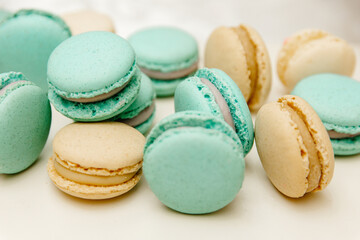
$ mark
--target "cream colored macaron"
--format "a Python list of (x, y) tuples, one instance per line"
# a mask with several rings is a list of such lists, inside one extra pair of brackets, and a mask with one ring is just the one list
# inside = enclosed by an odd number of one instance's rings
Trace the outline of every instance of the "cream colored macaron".
[(271, 85), (271, 67), (269, 55), (266, 47), (261, 37), (252, 27), (243, 24), (236, 27), (220, 27), (214, 30), (207, 41), (205, 52), (205, 66), (209, 68), (217, 68), (222, 70), (228, 74), (233, 79), (240, 89), (251, 111), (255, 111), (264, 103), (269, 93)]
[(319, 117), (307, 102), (301, 98), (296, 96), (287, 95), (278, 99), (278, 101), (269, 103), (263, 106), (258, 112), (255, 125), (255, 138), (257, 149), (260, 159), (269, 179), (272, 183), (280, 192), (289, 197), (296, 198), (302, 197), (307, 193), (324, 189), (330, 182), (332, 178), (334, 170), (334, 154), (328, 134)]
[(278, 75), (283, 84), (291, 90), (293, 89), (297, 82), (308, 76), (319, 73), (334, 73), (342, 75), (352, 76), (356, 62), (354, 49), (344, 40), (324, 31), (316, 29), (307, 29), (296, 33), (292, 36), (286, 39), (279, 53), (277, 64), (277, 69)]
[(57, 133), (53, 141), (53, 155), (48, 162), (48, 173), (50, 178), (59, 189), (71, 195), (82, 198), (89, 199), (105, 199), (115, 197), (128, 191), (134, 187), (140, 180), (145, 137), (135, 129), (125, 124), (117, 122), (99, 122), (95, 123), (73, 123), (66, 126)]
[(82, 10), (75, 12), (67, 13), (61, 16), (62, 18), (70, 28), (72, 35), (75, 35), (91, 31), (106, 31), (115, 33), (115, 28), (112, 19), (107, 15), (91, 10)]

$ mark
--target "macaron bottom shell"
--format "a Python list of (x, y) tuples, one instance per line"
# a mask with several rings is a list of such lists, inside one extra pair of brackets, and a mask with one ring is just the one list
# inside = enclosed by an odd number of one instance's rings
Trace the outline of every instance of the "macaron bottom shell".
[(165, 80), (151, 79), (153, 83), (156, 92), (156, 96), (159, 97), (166, 97), (173, 96), (178, 85), (180, 83), (185, 79), (190, 76), (190, 75), (182, 78), (171, 80)]
[(151, 115), (146, 121), (141, 124), (137, 126), (135, 126), (136, 131), (137, 130), (144, 135), (149, 131), (152, 125), (155, 118), (156, 113), (155, 109), (154, 111)]
[(356, 136), (358, 137), (343, 139), (331, 139), (332, 146), (334, 151), (335, 155), (343, 156), (359, 154), (360, 152), (360, 136)]

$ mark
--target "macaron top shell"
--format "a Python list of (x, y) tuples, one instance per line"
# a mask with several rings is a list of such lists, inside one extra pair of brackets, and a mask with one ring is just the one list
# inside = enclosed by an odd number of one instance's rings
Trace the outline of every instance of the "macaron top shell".
[(105, 169), (109, 171), (116, 170), (134, 165), (142, 161), (143, 154), (142, 150), (145, 142), (145, 137), (139, 132), (133, 128), (125, 124), (117, 122), (99, 122), (95, 123), (72, 123), (61, 129), (56, 135), (53, 142), (53, 152), (58, 155), (60, 159), (64, 160), (69, 164), (76, 166), (78, 165), (84, 168), (90, 168), (87, 170)]
[(135, 71), (135, 54), (129, 43), (124, 39), (115, 34), (108, 32), (87, 32), (73, 37), (62, 43), (54, 50), (49, 59), (48, 66), (48, 81), (51, 87), (60, 95), (67, 98), (87, 98), (107, 93), (124, 85), (133, 75)]
[(134, 33), (129, 37), (129, 41), (134, 48), (137, 56), (139, 66), (151, 70), (155, 70), (163, 72), (169, 72), (182, 69), (189, 67), (198, 61), (198, 49), (196, 41), (190, 34), (180, 29), (172, 27), (166, 27), (157, 27), (147, 28)]
[(319, 116), (328, 130), (334, 130), (338, 132), (351, 134), (360, 133), (360, 82), (345, 76), (334, 74), (327, 74), (318, 74), (310, 76), (300, 81), (296, 86), (292, 92), (293, 95), (299, 96), (307, 101), (312, 106)]

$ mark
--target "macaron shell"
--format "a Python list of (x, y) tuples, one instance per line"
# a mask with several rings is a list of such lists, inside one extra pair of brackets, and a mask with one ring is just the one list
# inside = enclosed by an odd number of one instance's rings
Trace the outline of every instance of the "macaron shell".
[(159, 199), (162, 202), (167, 206), (177, 211), (190, 214), (200, 214), (209, 213), (222, 208), (232, 201), (241, 187), (244, 176), (244, 161), (240, 156), (242, 155), (241, 148), (230, 138), (226, 135), (216, 130), (205, 129), (201, 128), (191, 128), (187, 129), (173, 129), (169, 130), (163, 134), (146, 150), (144, 160), (144, 173), (151, 189)]
[(331, 141), (335, 155), (343, 155), (341, 156), (358, 154), (360, 153), (360, 136), (357, 136), (357, 137), (345, 139), (331, 139)]
[(50, 105), (45, 93), (38, 87), (29, 82), (27, 83), (21, 83), (13, 85), (11, 89), (7, 89), (5, 94), (0, 101), (0, 173), (13, 174), (24, 170), (34, 163), (40, 154), (46, 142), (51, 124), (51, 110)]
[(163, 80), (151, 79), (153, 83), (156, 92), (156, 96), (159, 97), (166, 97), (173, 96), (177, 87), (179, 84), (180, 83), (189, 76), (186, 76), (186, 77), (178, 79), (172, 80)]
[(154, 111), (150, 117), (144, 122), (141, 124), (137, 126), (135, 126), (136, 131), (137, 130), (144, 135), (148, 132), (152, 125), (154, 121), (156, 113), (155, 109)]
[(21, 10), (3, 20), (0, 25), (0, 63), (0, 72), (16, 71), (24, 73), (30, 81), (34, 82), (44, 90), (47, 91), (47, 74), (46, 76), (48, 58), (53, 50), (64, 40), (71, 36), (70, 31), (65, 23), (59, 18), (49, 13), (36, 10)]
[(251, 93), (251, 83), (247, 66), (246, 59), (245, 51), (235, 31), (230, 28), (226, 27), (219, 27), (213, 31), (208, 40), (206, 45), (204, 62), (206, 67), (211, 68), (217, 68), (222, 70), (231, 77), (231, 78), (237, 85), (240, 89), (246, 101), (248, 101), (250, 97)]
[(70, 28), (73, 35), (77, 35), (85, 32), (94, 31), (102, 31), (115, 32), (115, 28), (111, 18), (105, 14), (91, 10), (83, 10), (75, 12), (67, 13), (61, 16), (63, 20), (67, 23)]
[(10, 12), (6, 10), (0, 9), (0, 21), (1, 21), (11, 15), (11, 12)]

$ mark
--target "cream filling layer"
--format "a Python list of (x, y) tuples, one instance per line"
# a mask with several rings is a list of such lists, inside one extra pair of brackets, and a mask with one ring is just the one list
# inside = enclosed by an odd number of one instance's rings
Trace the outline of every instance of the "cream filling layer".
[(155, 103), (153, 102), (150, 106), (146, 108), (142, 111), (136, 116), (134, 118), (126, 119), (120, 119), (119, 121), (124, 123), (133, 127), (137, 126), (143, 123), (148, 119), (149, 119), (152, 114), (153, 114), (155, 107)]
[(150, 70), (145, 68), (140, 67), (141, 71), (151, 78), (153, 78), (159, 80), (171, 80), (181, 78), (186, 76), (194, 72), (198, 67), (198, 61), (197, 61), (189, 67), (184, 69), (176, 70), (178, 71), (167, 72), (163, 72), (154, 70)]
[(225, 99), (220, 92), (216, 87), (216, 86), (212, 84), (209, 80), (202, 78), (200, 78), (201, 82), (208, 87), (214, 96), (215, 100), (215, 101), (218, 105), (221, 111), (225, 121), (235, 130), (235, 127), (232, 115), (231, 114), (229, 107)]
[(329, 137), (332, 139), (340, 139), (353, 138), (359, 136), (360, 136), (360, 133), (351, 134), (341, 133), (337, 132), (333, 130), (328, 130)]
[(73, 171), (68, 169), (64, 167), (60, 164), (54, 159), (54, 164), (55, 168), (59, 175), (72, 181), (83, 184), (89, 185), (102, 186), (117, 185), (125, 182), (131, 179), (136, 173), (136, 172), (121, 175), (109, 176), (102, 176), (90, 175)]

